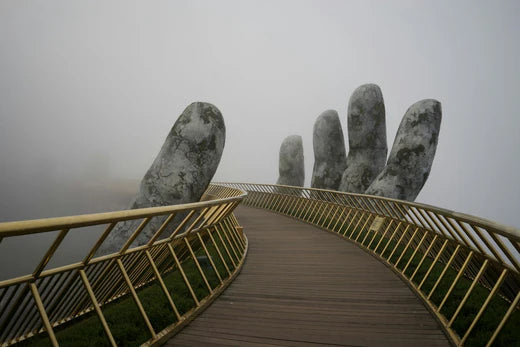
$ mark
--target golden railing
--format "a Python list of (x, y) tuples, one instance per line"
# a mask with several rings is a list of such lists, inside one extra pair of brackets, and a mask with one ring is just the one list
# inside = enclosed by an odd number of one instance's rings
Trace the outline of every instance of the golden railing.
[[(54, 330), (62, 325), (94, 311), (102, 325), (108, 344), (117, 345), (103, 312), (108, 304), (126, 296), (132, 297), (151, 337), (144, 345), (159, 344), (183, 327), (220, 294), (239, 272), (247, 252), (248, 242), (232, 212), (245, 196), (243, 190), (211, 184), (200, 202), (187, 204), (66, 217), (14, 222), (0, 223), (0, 242), (4, 239), (53, 232), (58, 234), (31, 274), (0, 281), (0, 344), (8, 345), (23, 341), (29, 342), (31, 337), (46, 331), (51, 343), (56, 347), (59, 343)], [(83, 261), (46, 270), (49, 262), (68, 234), (79, 232), (80, 227), (105, 226), (100, 237), (90, 249), (86, 249)], [(138, 295), (140, 287), (147, 287), (151, 283), (158, 284), (177, 320), (159, 332), (155, 330)], [(181, 315), (163, 278), (174, 270), (179, 272), (195, 303), (195, 307)], [(117, 253), (98, 256), (96, 254), (109, 234), (117, 224), (126, 221), (141, 221)], [(202, 298), (197, 296), (182, 266), (189, 260), (194, 263), (207, 288), (208, 295)], [(153, 219), (161, 221), (145, 244), (134, 246), (134, 242)], [(207, 278), (208, 271), (213, 271), (218, 278), (219, 285), (211, 286)], [(196, 254), (210, 261), (205, 271), (200, 264)], [(217, 261), (221, 266), (221, 271), (216, 266)]]
[(520, 231), (475, 217), (427, 205), (379, 197), (333, 191), (272, 185), (241, 183), (219, 183), (246, 191), (245, 205), (266, 209), (304, 221), (336, 234), (355, 243), (382, 261), (405, 281), (425, 303), (427, 307), (441, 323), (452, 343), (459, 345), (517, 345), (519, 341), (518, 325), (520, 321), (518, 306), (520, 298)]

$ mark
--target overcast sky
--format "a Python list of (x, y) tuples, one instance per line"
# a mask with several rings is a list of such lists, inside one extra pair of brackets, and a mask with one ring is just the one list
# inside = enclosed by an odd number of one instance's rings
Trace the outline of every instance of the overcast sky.
[(312, 129), (316, 117), (327, 108), (339, 111), (346, 138), (346, 113), (349, 96), (360, 84), (375, 83), (381, 87), (386, 107), (389, 150), (401, 119), (409, 105), (424, 98), (435, 98), (442, 102), (443, 115), (439, 143), (431, 174), (417, 201), (482, 216), (508, 225), (520, 227), (520, 192), (519, 177), (520, 119), (518, 103), (520, 99), (520, 1), (153, 1), (1, 1), (0, 6), (0, 183), (0, 195), (16, 182), (22, 187), (38, 185), (38, 174), (77, 177), (91, 165), (103, 166), (112, 177), (141, 178), (157, 154), (171, 126), (189, 102), (210, 101), (222, 111), (227, 127), (226, 147), (215, 180), (274, 183), (278, 176), (278, 149), (284, 137), (295, 133), (303, 136), (307, 186), (310, 181), (313, 162)]

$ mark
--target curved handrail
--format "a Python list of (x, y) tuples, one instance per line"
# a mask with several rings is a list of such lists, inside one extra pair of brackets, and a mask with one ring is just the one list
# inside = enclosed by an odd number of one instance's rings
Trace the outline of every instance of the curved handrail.
[[(417, 294), (440, 322), (454, 344), (461, 345), (468, 342), (474, 343), (476, 327), (488, 308), (506, 303), (503, 314), (495, 326), (486, 335), (486, 346), (492, 345), (510, 318), (518, 318), (518, 306), (520, 299), (520, 231), (480, 218), (428, 205), (381, 197), (317, 189), (278, 185), (243, 183), (220, 183), (218, 184), (244, 190), (249, 194), (244, 200), (245, 205), (267, 209), (307, 222), (337, 234), (355, 243), (384, 262), (402, 278)], [(482, 301), (475, 307), (472, 296), (481, 291)], [(494, 297), (502, 298), (498, 302)]]
[(347, 195), (352, 197), (369, 198), (396, 203), (406, 206), (427, 209), (434, 212), (455, 218), (461, 221), (468, 222), (486, 229), (495, 231), (504, 236), (514, 238), (520, 242), (520, 229), (515, 228), (480, 217), (443, 208), (427, 204), (396, 199), (379, 196), (342, 192), (332, 190), (313, 188), (306, 188), (284, 185), (261, 184), (257, 183), (235, 182), (230, 183), (226, 182), (215, 182), (215, 184), (232, 187), (236, 187), (240, 186), (244, 188), (248, 186), (253, 187), (253, 186), (269, 188), (277, 187), (287, 189), (284, 193), (289, 195), (291, 190), (295, 189), (299, 191), (316, 192)]
[[(232, 212), (247, 194), (243, 190), (211, 184), (208, 188), (200, 202), (178, 205), (26, 221), (0, 223), (0, 239), (53, 232), (58, 234), (32, 273), (7, 280), (0, 281), (0, 344), (9, 345), (26, 339), (46, 330), (53, 345), (59, 345), (53, 328), (92, 311), (98, 315), (110, 345), (117, 345), (103, 314), (103, 306), (126, 295), (131, 295), (152, 337), (145, 344), (162, 343), (166, 337), (177, 331), (220, 294), (240, 270), (247, 250), (247, 239)], [(45, 269), (67, 234), (78, 232), (78, 228), (103, 225), (105, 229), (93, 246), (85, 251), (85, 258), (80, 262), (50, 269)], [(157, 280), (177, 320), (160, 332), (155, 331), (135, 290), (148, 284)], [(162, 278), (172, 271), (179, 271), (195, 303), (195, 308), (181, 316)], [(118, 223), (124, 223), (133, 230), (117, 253), (96, 255), (110, 233)], [(197, 297), (183, 268), (184, 261), (194, 262), (210, 294), (203, 298)], [(206, 256), (220, 284), (216, 287), (211, 286), (197, 258), (196, 253)], [(148, 236), (145, 242), (137, 246), (134, 242), (146, 230)], [(223, 264), (227, 273), (220, 273), (215, 263)]]

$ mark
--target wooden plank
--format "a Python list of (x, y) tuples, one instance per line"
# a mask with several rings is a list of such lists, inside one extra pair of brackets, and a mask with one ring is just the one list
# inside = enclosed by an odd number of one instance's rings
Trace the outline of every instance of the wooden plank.
[(169, 346), (180, 345), (230, 346), (281, 345), (287, 346), (316, 344), (343, 345), (420, 345), (447, 346), (449, 342), (437, 322), (413, 293), (390, 269), (351, 243), (343, 241), (332, 235), (302, 222), (265, 211), (241, 206), (235, 212), (249, 239), (249, 253), (241, 273), (227, 291), (193, 322), (165, 345)]

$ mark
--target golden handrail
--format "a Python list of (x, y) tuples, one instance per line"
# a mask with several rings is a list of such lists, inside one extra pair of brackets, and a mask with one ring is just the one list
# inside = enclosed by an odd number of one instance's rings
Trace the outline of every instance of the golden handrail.
[[(518, 306), (520, 299), (520, 231), (480, 218), (428, 205), (381, 197), (318, 189), (266, 184), (240, 183), (218, 183), (218, 184), (243, 190), (249, 193), (244, 200), (245, 205), (266, 209), (304, 221), (336, 234), (355, 243), (372, 255), (381, 260), (403, 279), (424, 302), (426, 306), (439, 321), (453, 344), (475, 343), (476, 328), (488, 308), (503, 307), (507, 307), (492, 329), (483, 332), (486, 346), (493, 344), (508, 321), (514, 316), (517, 322), (519, 314)], [(477, 292), (481, 292), (482, 300), (475, 308), (470, 298)]]
[[(103, 314), (103, 306), (125, 295), (131, 295), (149, 331), (151, 337), (144, 345), (159, 344), (183, 327), (220, 294), (239, 272), (247, 251), (247, 239), (232, 212), (247, 194), (243, 190), (211, 184), (208, 188), (200, 202), (187, 204), (84, 215), (24, 221), (0, 223), (0, 239), (56, 231), (58, 235), (31, 274), (0, 281), (0, 345), (10, 345), (24, 340), (46, 331), (53, 345), (59, 345), (53, 328), (93, 311), (97, 314), (109, 343), (117, 345)], [(68, 234), (76, 232), (79, 227), (106, 225), (105, 230), (80, 262), (50, 269), (45, 268)], [(158, 282), (175, 315), (178, 320), (159, 332), (155, 331), (135, 290), (153, 281)], [(163, 281), (163, 275), (178, 269), (197, 306), (181, 316)], [(94, 256), (118, 222), (143, 220), (129, 237), (119, 251), (108, 255)], [(209, 295), (198, 299), (182, 266), (187, 259), (193, 261), (207, 287)], [(220, 283), (216, 288), (212, 288), (195, 254), (200, 253), (207, 257)], [(154, 218), (159, 220), (159, 226), (145, 244), (132, 247), (133, 241), (137, 239)], [(217, 252), (218, 257), (226, 269), (228, 275), (219, 273), (208, 248), (210, 244)], [(229, 255), (230, 263), (221, 254), (229, 249), (234, 250)]]

